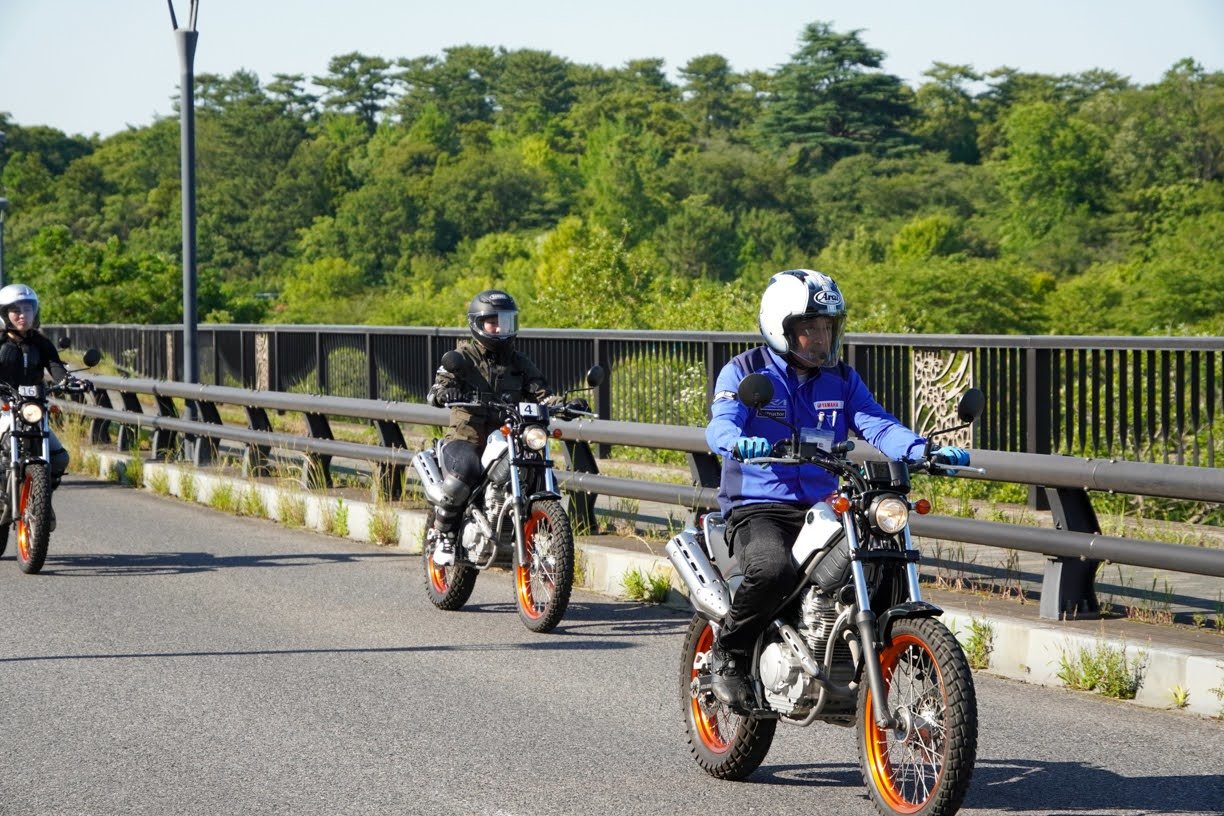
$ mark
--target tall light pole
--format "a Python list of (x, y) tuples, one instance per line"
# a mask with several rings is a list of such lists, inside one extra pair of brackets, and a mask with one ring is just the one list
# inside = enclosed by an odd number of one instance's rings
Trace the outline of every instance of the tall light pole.
[[(180, 27), (174, 11), (173, 0), (167, 0), (178, 51), (181, 71), (180, 88), (180, 117), (182, 226), (183, 280), (183, 382), (199, 383), (197, 335), (196, 215), (194, 84), (193, 66), (198, 34), (196, 27), (199, 0), (191, 0), (187, 26)], [(198, 462), (205, 445), (201, 445), (199, 438), (184, 436), (184, 453)], [(186, 406), (187, 420), (198, 421), (196, 402), (188, 400)]]
[[(0, 195), (0, 288), (6, 284), (5, 272), (4, 239), (4, 228), (5, 214), (9, 207), (9, 200)], [(0, 130), (0, 151), (2, 151), (6, 142), (6, 136), (4, 132)]]

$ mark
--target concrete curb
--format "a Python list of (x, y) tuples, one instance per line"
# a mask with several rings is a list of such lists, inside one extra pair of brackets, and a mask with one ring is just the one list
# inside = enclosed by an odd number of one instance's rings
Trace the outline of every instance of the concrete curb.
[[(943, 620), (965, 646), (977, 633), (990, 640), (988, 673), (1035, 684), (1066, 688), (1058, 675), (1062, 661), (1086, 655), (1121, 661), (1136, 669), (1141, 681), (1133, 704), (1154, 708), (1174, 708), (1173, 689), (1185, 691), (1185, 705), (1178, 710), (1211, 718), (1224, 718), (1224, 637), (1219, 649), (1190, 649), (1152, 642), (1136, 643), (1105, 635), (1095, 636), (1051, 622), (1039, 622), (996, 614), (979, 614), (945, 601)], [(344, 507), (348, 539), (371, 542), (375, 540), (369, 529), (376, 518), (396, 525), (397, 548), (419, 555), (427, 512), (380, 507), (371, 502), (319, 495), (298, 488), (268, 485), (173, 464), (145, 461), (143, 465), (144, 490), (158, 474), (165, 474), (171, 495), (181, 498), (187, 475), (194, 476), (195, 501), (207, 505), (215, 490), (226, 483), (236, 496), (252, 489), (257, 490), (270, 519), (280, 521), (280, 508), (291, 506), (304, 507), (305, 528), (335, 535), (325, 521)], [(647, 576), (659, 573), (670, 575), (672, 587), (663, 605), (687, 612), (690, 607), (668, 558), (581, 540), (576, 541), (578, 568), (584, 590), (624, 598), (623, 577), (636, 569)], [(93, 450), (99, 461), (101, 474), (124, 480), (131, 457)]]

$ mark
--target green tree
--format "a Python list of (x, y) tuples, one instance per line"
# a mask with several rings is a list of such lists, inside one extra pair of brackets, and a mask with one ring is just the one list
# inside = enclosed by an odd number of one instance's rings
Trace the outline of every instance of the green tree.
[(857, 31), (844, 34), (834, 32), (828, 23), (818, 22), (807, 25), (800, 39), (800, 49), (779, 70), (773, 84), (774, 96), (769, 100), (759, 123), (761, 143), (779, 151), (793, 151), (798, 169), (827, 168), (843, 157), (863, 152), (879, 155), (896, 154), (911, 149), (912, 141), (903, 128), (915, 113), (901, 79), (879, 71), (884, 54), (863, 44)]
[(969, 66), (937, 62), (922, 75), (932, 79), (918, 87), (914, 102), (920, 116), (912, 129), (927, 150), (946, 152), (951, 162), (974, 164), (979, 162), (978, 133), (974, 101), (965, 84), (980, 82), (983, 78)]
[(372, 133), (377, 125), (377, 120), (389, 95), (392, 81), (388, 74), (390, 63), (383, 58), (367, 56), (358, 52), (351, 52), (332, 58), (329, 62), (327, 75), (313, 77), (313, 83), (325, 89), (322, 99), (325, 110), (354, 114), (365, 126), (368, 132)]

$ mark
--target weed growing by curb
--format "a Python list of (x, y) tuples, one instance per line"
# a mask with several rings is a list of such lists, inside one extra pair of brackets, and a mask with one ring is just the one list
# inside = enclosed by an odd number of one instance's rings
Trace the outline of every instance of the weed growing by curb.
[(969, 636), (963, 646), (971, 669), (978, 670), (984, 670), (989, 668), (991, 655), (994, 647), (994, 626), (987, 621), (975, 618), (971, 618), (969, 626)]
[(629, 599), (650, 603), (662, 603), (666, 598), (671, 586), (670, 576), (664, 571), (655, 571), (648, 575), (644, 574), (640, 568), (635, 567), (622, 575), (621, 585)]
[(155, 494), (165, 497), (170, 495), (170, 485), (169, 474), (164, 470), (159, 469), (153, 473), (148, 482), (148, 484)]
[(264, 501), (262, 493), (257, 487), (251, 486), (244, 490), (240, 495), (237, 508), (240, 515), (262, 518), (268, 518), (268, 510)]
[(400, 536), (398, 515), (388, 507), (379, 505), (370, 515), (368, 531), (370, 541), (383, 546), (398, 545)]
[(213, 488), (208, 501), (209, 506), (222, 512), (233, 513), (237, 511), (239, 502), (232, 484), (227, 481), (220, 481)]
[(195, 475), (184, 471), (180, 471), (178, 483), (180, 498), (188, 502), (196, 502), (198, 499), (198, 487)]
[(126, 463), (124, 470), (124, 476), (127, 483), (133, 487), (140, 488), (144, 486), (144, 460), (138, 456), (132, 456)]
[(347, 537), (349, 532), (348, 519), (348, 508), (343, 499), (339, 497), (334, 504), (326, 500), (320, 502), (320, 510), (322, 530), (326, 533), (342, 537)]
[(305, 526), (306, 516), (306, 503), (305, 499), (290, 494), (282, 490), (277, 492), (276, 509), (278, 520), (287, 527), (300, 528)]
[(1094, 647), (1077, 647), (1073, 650), (1060, 652), (1058, 676), (1069, 689), (1094, 691), (1111, 698), (1127, 700), (1134, 699), (1142, 683), (1148, 655), (1142, 652), (1133, 660), (1127, 658), (1125, 644), (1115, 648), (1104, 641), (1098, 641)]
[(1175, 684), (1170, 690), (1170, 694), (1173, 702), (1173, 706), (1178, 709), (1182, 709), (1186, 708), (1189, 702), (1189, 698), (1190, 692), (1179, 684)]

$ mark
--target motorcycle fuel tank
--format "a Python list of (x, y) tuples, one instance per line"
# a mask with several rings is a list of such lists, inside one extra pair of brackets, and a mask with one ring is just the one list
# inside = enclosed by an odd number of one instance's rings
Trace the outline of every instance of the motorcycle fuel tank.
[(814, 552), (827, 548), (837, 541), (842, 532), (842, 523), (830, 505), (825, 502), (818, 502), (808, 510), (804, 523), (792, 548), (792, 555), (796, 563), (802, 565)]

